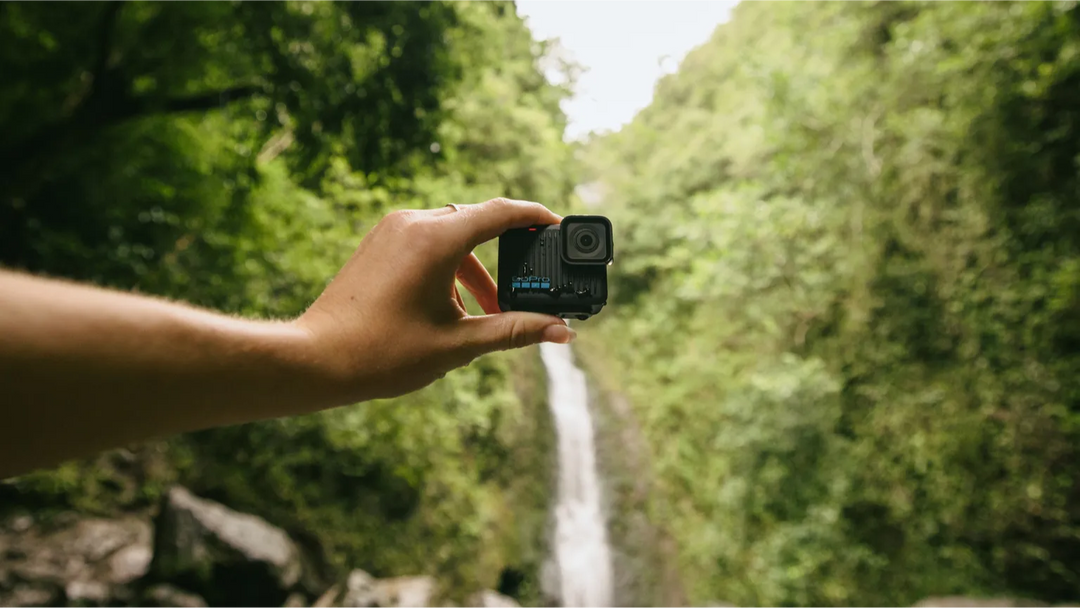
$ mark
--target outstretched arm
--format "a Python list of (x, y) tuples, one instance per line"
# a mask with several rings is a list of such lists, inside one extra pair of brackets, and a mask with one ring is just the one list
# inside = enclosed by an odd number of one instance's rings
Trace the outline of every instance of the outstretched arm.
[[(499, 199), (480, 204), (426, 211), (397, 212), (386, 217), (362, 241), (353, 256), (320, 297), (299, 319), (288, 323), (238, 319), (162, 300), (0, 271), (0, 478), (150, 437), (274, 417), (301, 414), (369, 399), (395, 396), (415, 390), (487, 352), (529, 345), (542, 341), (569, 342), (574, 334), (561, 320), (546, 315), (498, 312), (495, 282), (472, 253), (473, 248), (512, 227), (559, 222), (560, 218), (539, 204)], [(468, 316), (456, 290), (455, 276), (474, 294), (488, 315)]]

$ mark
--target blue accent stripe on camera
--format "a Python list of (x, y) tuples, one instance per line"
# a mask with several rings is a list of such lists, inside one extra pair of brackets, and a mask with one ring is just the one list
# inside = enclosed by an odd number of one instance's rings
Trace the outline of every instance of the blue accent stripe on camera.
[(521, 288), (522, 284), (519, 282), (512, 282), (512, 287), (515, 288)]
[(550, 287), (550, 283), (546, 282), (542, 283), (540, 283), (540, 288), (545, 289), (551, 288)]
[(533, 282), (530, 284), (531, 288), (540, 288), (541, 284), (538, 282)]

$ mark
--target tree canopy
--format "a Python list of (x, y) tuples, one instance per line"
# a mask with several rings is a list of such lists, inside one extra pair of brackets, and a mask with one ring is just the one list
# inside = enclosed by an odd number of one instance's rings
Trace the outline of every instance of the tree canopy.
[[(538, 67), (546, 52), (507, 3), (280, 3), (3, 3), (0, 13), (0, 265), (158, 295), (248, 316), (288, 319), (300, 313), (348, 258), (366, 230), (391, 210), (476, 202), (502, 195), (562, 202), (573, 188), (570, 148), (561, 141), (565, 118), (558, 106), (569, 90), (549, 84)], [(0, 484), (8, 508), (101, 512), (149, 506), (173, 482), (269, 520), (313, 541), (317, 553), (335, 567), (363, 567), (374, 574), (437, 573), (453, 597), (495, 585), (505, 566), (529, 573), (519, 597), (534, 599), (547, 504), (546, 436), (551, 431), (535, 391), (514, 390), (537, 381), (538, 359), (491, 356), (414, 395), (306, 417), (207, 431), (37, 472)], [(490, 264), (493, 251), (478, 252)]]
[(1080, 12), (1074, 3), (743, 3), (730, 20), (657, 86), (653, 103), (619, 132), (593, 140), (584, 158), (618, 229), (619, 263), (613, 268), (614, 302), (591, 338), (614, 362), (609, 383), (628, 393), (651, 444), (661, 491), (656, 516), (673, 527), (691, 600), (776, 605), (905, 604), (933, 594), (1015, 594), (1058, 602), (1074, 597), (1080, 569), (1077, 428), (1080, 410), (1080, 212)]

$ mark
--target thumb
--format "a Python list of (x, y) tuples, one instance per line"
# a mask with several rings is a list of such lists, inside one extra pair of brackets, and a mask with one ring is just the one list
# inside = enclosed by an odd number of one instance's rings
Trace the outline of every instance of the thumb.
[(524, 312), (507, 312), (466, 318), (461, 321), (464, 333), (464, 342), (476, 356), (489, 352), (521, 348), (542, 342), (569, 343), (575, 338), (576, 332), (567, 326), (564, 321), (554, 316)]

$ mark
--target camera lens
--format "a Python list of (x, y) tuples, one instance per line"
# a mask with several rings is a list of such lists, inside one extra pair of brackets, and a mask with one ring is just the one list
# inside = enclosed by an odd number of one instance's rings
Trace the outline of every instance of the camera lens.
[(577, 230), (574, 236), (574, 246), (582, 253), (588, 254), (596, 250), (600, 243), (600, 238), (596, 233), (594, 228), (587, 226), (583, 226)]
[(600, 216), (568, 216), (564, 221), (560, 231), (560, 253), (564, 261), (569, 264), (582, 265), (598, 265), (608, 263), (611, 259), (612, 240), (610, 223), (607, 219)]

